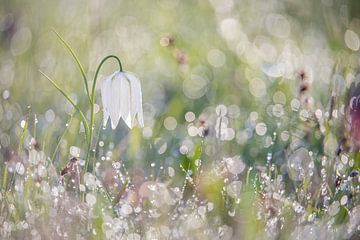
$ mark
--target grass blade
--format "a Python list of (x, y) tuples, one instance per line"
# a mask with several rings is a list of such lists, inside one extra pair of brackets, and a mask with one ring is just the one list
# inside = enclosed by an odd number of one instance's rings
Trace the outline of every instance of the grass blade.
[(88, 125), (85, 117), (83, 113), (76, 103), (72, 100), (70, 96), (65, 93), (52, 79), (40, 70), (39, 71), (40, 73), (63, 95), (73, 106), (79, 113), (80, 115), (85, 128), (85, 132), (87, 137), (88, 137), (89, 130), (89, 126)]
[(4, 166), (4, 170), (3, 179), (2, 188), (5, 193), (6, 190), (7, 177), (8, 173), (8, 163), (6, 162)]
[(83, 67), (80, 61), (76, 55), (75, 53), (70, 46), (62, 36), (54, 29), (51, 30), (57, 35), (57, 36), (62, 43), (69, 51), (73, 57), (77, 64), (82, 75), (84, 82), (86, 90), (88, 97), (88, 98), (91, 104), (91, 99), (89, 89), (87, 78)]
[(119, 202), (124, 195), (129, 182), (128, 179), (126, 179), (122, 187), (119, 192), (113, 200), (112, 203), (113, 207)]
[(72, 114), (68, 123), (68, 126), (65, 130), (62, 134), (58, 141), (54, 151), (53, 153), (50, 161), (51, 161), (52, 164), (53, 162), (57, 152), (60, 145), (60, 143), (63, 138), (67, 132), (68, 131), (68, 127), (71, 127), (70, 126), (72, 119), (73, 115)]

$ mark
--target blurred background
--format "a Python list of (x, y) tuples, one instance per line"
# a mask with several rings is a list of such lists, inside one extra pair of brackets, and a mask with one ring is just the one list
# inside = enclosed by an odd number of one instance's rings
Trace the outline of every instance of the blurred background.
[[(159, 182), (160, 188), (170, 187), (189, 195), (196, 191), (211, 213), (215, 203), (214, 222), (209, 221), (209, 227), (225, 223), (241, 232), (242, 228), (248, 229), (250, 240), (265, 224), (271, 230), (271, 221), (255, 224), (257, 207), (252, 202), (259, 201), (261, 206), (284, 206), (283, 202), (269, 203), (261, 197), (254, 197), (256, 188), (265, 194), (276, 190), (293, 201), (294, 214), (284, 210), (284, 216), (293, 216), (293, 222), (298, 221), (297, 212), (305, 219), (313, 213), (323, 216), (317, 202), (322, 201), (327, 210), (329, 199), (337, 204), (333, 216), (339, 213), (339, 196), (332, 195), (336, 176), (350, 173), (352, 169), (359, 169), (360, 157), (350, 152), (358, 147), (345, 147), (348, 135), (349, 91), (360, 80), (359, 67), (360, 2), (356, 0), (280, 0), (229, 0), (185, 1), (175, 0), (129, 1), (71, 0), (49, 1), (0, 0), (0, 163), (9, 162), (10, 172), (14, 172), (16, 161), (32, 150), (43, 151), (50, 167), (54, 166), (59, 173), (73, 155), (78, 157), (82, 166), (87, 153), (84, 130), (76, 111), (59, 92), (40, 74), (39, 69), (56, 81), (78, 104), (89, 119), (90, 113), (82, 78), (74, 59), (52, 31), (53, 28), (62, 35), (75, 51), (83, 65), (90, 82), (101, 59), (110, 54), (116, 55), (121, 59), (124, 70), (134, 72), (139, 78), (142, 85), (145, 127), (129, 130), (122, 120), (116, 130), (102, 127), (102, 108), (100, 91), (104, 78), (119, 69), (115, 61), (108, 61), (102, 68), (96, 91), (96, 117), (91, 168), (105, 184), (113, 185), (112, 194), (118, 193), (122, 183), (112, 184), (116, 171), (131, 178), (133, 189), (141, 189), (140, 185), (147, 181)], [(23, 146), (30, 151), (24, 153), (19, 146), (23, 128), (27, 129)], [(322, 180), (325, 192), (323, 200), (315, 191)], [(248, 186), (239, 208), (242, 180)], [(355, 189), (356, 183), (349, 181), (352, 186), (342, 192), (348, 194)], [(196, 175), (199, 184), (190, 185), (192, 174)], [(346, 201), (343, 205), (354, 207), (358, 200)], [(348, 216), (343, 206), (339, 222)], [(290, 234), (294, 225), (284, 229)], [(161, 197), (155, 208), (162, 207)], [(255, 179), (251, 190), (249, 178)], [(276, 229), (280, 217), (273, 221)], [(198, 174), (203, 165), (204, 175)]]
[[(347, 84), (355, 77), (358, 66), (359, 33), (358, 2), (329, 0), (313, 1), (247, 1), (219, 0), (183, 2), (178, 0), (134, 1), (10, 1), (2, 0), (0, 14), (0, 85), (1, 89), (0, 126), (1, 159), (6, 158), (6, 151), (17, 145), (21, 131), (21, 121), (28, 118), (31, 135), (35, 136), (40, 146), (49, 156), (54, 152), (59, 138), (67, 128), (69, 132), (62, 138), (57, 158), (60, 162), (68, 160), (70, 146), (84, 147), (84, 134), (73, 108), (40, 74), (38, 69), (49, 75), (79, 103), (84, 112), (89, 112), (81, 76), (73, 59), (51, 30), (55, 29), (67, 40), (78, 55), (90, 80), (102, 58), (112, 53), (120, 57), (125, 70), (135, 72), (142, 82), (145, 123), (145, 128), (129, 132), (123, 123), (114, 131), (99, 129), (101, 140), (113, 149), (119, 143), (128, 146), (125, 154), (141, 164), (161, 159), (172, 162), (181, 145), (191, 152), (199, 129), (203, 124), (215, 133), (216, 115), (215, 107), (221, 104), (220, 111), (229, 114), (230, 119), (222, 133), (225, 147), (229, 154), (244, 153), (247, 162), (263, 161), (266, 151), (260, 151), (259, 146), (269, 145), (275, 129), (286, 138), (291, 116), (287, 113), (298, 106), (299, 75), (303, 71), (311, 84), (310, 91), (317, 108), (328, 108), (331, 92), (341, 97)], [(97, 86), (97, 125), (99, 127), (102, 115), (99, 90), (104, 77), (117, 70), (116, 62), (108, 61), (102, 70), (100, 80)], [(260, 135), (255, 131), (256, 123), (263, 123), (258, 126)], [(123, 152), (125, 148), (116, 148)]]

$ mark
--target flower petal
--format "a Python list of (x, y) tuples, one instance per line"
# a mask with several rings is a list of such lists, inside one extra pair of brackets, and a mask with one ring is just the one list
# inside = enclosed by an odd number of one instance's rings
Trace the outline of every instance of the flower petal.
[(112, 129), (115, 129), (118, 124), (119, 121), (121, 116), (120, 113), (120, 101), (121, 95), (120, 97), (121, 83), (121, 77), (122, 73), (120, 72), (115, 75), (111, 81), (110, 88), (110, 98), (108, 103), (109, 105), (109, 112), (111, 120)]
[(110, 118), (109, 107), (109, 103), (111, 99), (110, 98), (111, 94), (110, 89), (111, 80), (115, 75), (117, 72), (116, 70), (116, 72), (109, 76), (105, 78), (101, 88), (101, 95), (103, 107), (103, 125), (106, 126), (109, 116)]
[(131, 89), (131, 105), (130, 112), (133, 123), (136, 115), (137, 113), (138, 118), (138, 122), (141, 128), (142, 127), (144, 126), (143, 117), (142, 102), (142, 98), (141, 85), (139, 79), (133, 74), (129, 72), (125, 73), (127, 77), (130, 81)]
[(121, 74), (120, 89), (120, 112), (121, 116), (129, 128), (132, 128), (132, 119), (130, 113), (130, 99), (131, 95), (130, 90), (130, 85), (129, 81), (124, 73)]

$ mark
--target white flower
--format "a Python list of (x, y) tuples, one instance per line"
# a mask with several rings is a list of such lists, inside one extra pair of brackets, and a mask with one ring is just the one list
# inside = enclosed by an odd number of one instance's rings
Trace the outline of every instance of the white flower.
[(143, 117), (142, 100), (142, 95), (140, 82), (134, 74), (127, 72), (116, 71), (116, 72), (106, 78), (102, 86), (101, 93), (104, 112), (104, 125), (105, 127), (110, 116), (112, 129), (115, 129), (121, 117), (130, 129), (134, 126), (134, 121), (137, 114), (138, 123), (142, 128), (144, 125)]

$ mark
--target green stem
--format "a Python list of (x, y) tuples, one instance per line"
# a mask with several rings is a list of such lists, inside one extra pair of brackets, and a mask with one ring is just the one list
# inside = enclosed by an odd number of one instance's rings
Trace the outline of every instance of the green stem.
[(6, 161), (4, 168), (3, 180), (2, 185), (3, 185), (2, 188), (5, 193), (6, 189), (7, 183), (8, 167), (8, 164)]
[[(95, 155), (96, 157), (96, 153), (94, 150), (93, 157), (92, 172), (93, 175), (95, 175), (95, 164), (96, 160)], [(101, 123), (98, 130), (97, 139), (95, 142), (96, 145), (94, 146), (98, 147), (99, 140), (100, 138), (100, 134), (102, 126), (102, 125)]]
[(86, 75), (83, 67), (81, 63), (75, 53), (70, 46), (60, 34), (54, 29), (51, 30), (57, 35), (57, 36), (64, 45), (69, 51), (73, 57), (77, 64), (82, 75), (84, 82), (84, 83), (86, 90), (87, 95), (89, 99), (90, 102), (91, 100), (88, 83)]
[(126, 192), (127, 186), (128, 188), (129, 181), (130, 180), (126, 179), (122, 186), (122, 187), (119, 192), (113, 200), (112, 203), (113, 208), (121, 199)]
[(113, 55), (108, 55), (110, 56), (107, 56), (103, 59), (102, 60), (98, 66), (96, 71), (92, 85), (92, 89), (90, 101), (91, 107), (90, 121), (89, 130), (89, 138), (87, 155), (86, 160), (85, 168), (85, 172), (87, 172), (88, 164), (89, 164), (91, 148), (93, 135), (94, 115), (95, 95), (95, 89), (98, 76), (99, 73), (102, 66), (108, 59), (113, 58), (117, 61), (119, 65), (120, 71), (121, 72), (123, 71), (121, 62), (119, 58), (117, 56)]
[(64, 97), (68, 100), (79, 113), (85, 129), (85, 134), (89, 141), (88, 135), (89, 133), (89, 127), (87, 123), (86, 119), (83, 113), (76, 103), (56, 84), (53, 80), (40, 70), (38, 71), (46, 78), (50, 81), (50, 82), (58, 91), (62, 93)]

